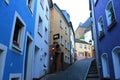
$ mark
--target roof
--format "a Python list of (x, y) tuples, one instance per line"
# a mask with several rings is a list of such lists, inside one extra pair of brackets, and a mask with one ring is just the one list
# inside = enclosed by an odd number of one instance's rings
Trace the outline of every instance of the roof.
[(82, 24), (82, 26), (87, 27), (89, 27), (91, 24), (91, 18), (89, 18), (84, 22), (86, 23)]
[(84, 23), (79, 25), (79, 27), (82, 27), (87, 28), (91, 26), (91, 18), (89, 17)]
[(67, 12), (66, 10), (61, 10), (63, 14), (67, 20), (69, 23), (70, 21), (70, 16)]
[(75, 31), (80, 28), (87, 28), (91, 27), (91, 17), (90, 17), (83, 23), (80, 22), (79, 26), (78, 27)]
[[(63, 17), (68, 25), (69, 25), (69, 23), (67, 19), (60, 8), (57, 6), (58, 5), (54, 3), (54, 5), (57, 9), (58, 11)], [(68, 13), (67, 12), (67, 14), (68, 14)]]

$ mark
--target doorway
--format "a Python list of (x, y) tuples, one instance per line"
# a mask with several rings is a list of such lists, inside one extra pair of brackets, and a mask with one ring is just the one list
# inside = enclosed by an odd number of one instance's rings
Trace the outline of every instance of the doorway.
[(27, 36), (26, 46), (25, 57), (24, 70), (24, 80), (29, 80), (33, 77), (31, 76), (32, 74), (32, 52), (33, 54), (32, 50), (33, 51), (32, 38), (29, 36)]

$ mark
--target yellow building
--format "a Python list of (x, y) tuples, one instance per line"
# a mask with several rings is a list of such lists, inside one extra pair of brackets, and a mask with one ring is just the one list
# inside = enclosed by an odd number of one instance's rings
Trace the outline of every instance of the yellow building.
[(94, 52), (94, 47), (88, 43), (82, 40), (77, 39), (75, 40), (76, 52), (77, 60), (86, 59), (86, 58), (90, 58), (94, 57), (94, 53), (93, 50)]
[(51, 10), (50, 26), (50, 55), (51, 53), (50, 58), (51, 56), (50, 60), (54, 60), (52, 58), (54, 54), (54, 51), (51, 51), (51, 49), (54, 50), (53, 46), (54, 48), (56, 44), (56, 43), (60, 45), (61, 53), (59, 57), (61, 57), (61, 60), (59, 61), (60, 65), (58, 66), (62, 66), (59, 68), (65, 68), (68, 63), (69, 65), (70, 61), (70, 42), (69, 27), (69, 23), (66, 18), (62, 12), (62, 10), (60, 10), (60, 8), (55, 4), (54, 4), (52, 9)]

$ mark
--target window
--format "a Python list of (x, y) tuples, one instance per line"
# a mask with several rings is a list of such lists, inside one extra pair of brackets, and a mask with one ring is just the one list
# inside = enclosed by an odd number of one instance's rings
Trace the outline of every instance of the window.
[(64, 45), (64, 40), (62, 35), (61, 38), (61, 44)]
[(46, 17), (47, 21), (49, 18), (49, 14), (48, 7), (46, 7)]
[(85, 44), (84, 49), (87, 49), (87, 46)]
[(62, 28), (62, 20), (60, 20), (60, 28)]
[(48, 44), (48, 30), (45, 26), (45, 43)]
[(67, 49), (70, 50), (70, 45), (71, 44), (67, 43)]
[(80, 48), (82, 48), (82, 44), (80, 44)]
[(33, 12), (34, 2), (33, 0), (28, 0), (27, 5), (28, 3), (28, 8), (29, 8), (31, 12)]
[(67, 41), (65, 39), (65, 46), (66, 50), (67, 48), (68, 44), (67, 46)]
[(106, 12), (107, 23), (108, 25), (108, 30), (112, 28), (116, 23), (115, 16), (115, 14), (113, 6), (112, 1), (110, 0), (107, 5), (106, 8), (105, 12)]
[(17, 74), (10, 74), (9, 80), (21, 80), (21, 74), (19, 73), (15, 73)]
[(82, 51), (81, 53), (80, 51), (80, 57), (84, 56), (83, 55)]
[(16, 21), (14, 33), (13, 38), (13, 43), (16, 47), (21, 48), (20, 46), (21, 34), (21, 30), (23, 27), (24, 26), (18, 18), (17, 17)]
[(9, 0), (5, 0), (6, 3), (9, 4)]
[(103, 18), (101, 16), (98, 21), (98, 34), (100, 40), (104, 35), (103, 24)]
[(43, 22), (40, 16), (39, 15), (38, 24), (38, 33), (42, 38), (43, 28)]
[(7, 47), (4, 45), (0, 43), (0, 80), (3, 80), (4, 67), (6, 66), (4, 66), (5, 64), (6, 55), (7, 51)]
[(15, 14), (15, 20), (13, 26), (12, 40), (11, 43), (13, 51), (14, 50), (18, 52), (21, 52), (23, 48), (23, 44), (25, 32), (25, 25), (21, 18), (20, 17), (16, 12)]
[(89, 46), (88, 48), (90, 51), (91, 47), (91, 46)]
[(65, 26), (65, 34), (67, 34), (67, 28)]
[(10, 80), (19, 80), (19, 78), (13, 78)]
[(40, 4), (43, 10), (44, 10), (44, 0), (40, 0)]

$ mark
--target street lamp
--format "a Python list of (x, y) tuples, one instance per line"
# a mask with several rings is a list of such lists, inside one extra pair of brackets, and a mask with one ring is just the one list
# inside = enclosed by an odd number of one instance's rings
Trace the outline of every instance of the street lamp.
[(89, 44), (92, 45), (92, 40), (89, 40)]

